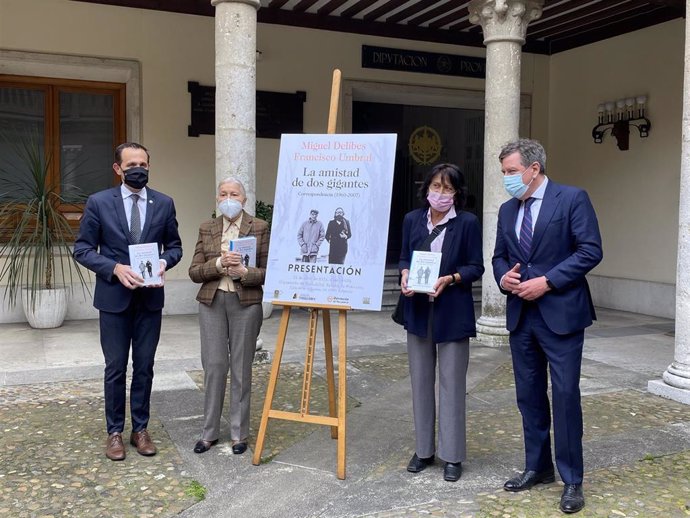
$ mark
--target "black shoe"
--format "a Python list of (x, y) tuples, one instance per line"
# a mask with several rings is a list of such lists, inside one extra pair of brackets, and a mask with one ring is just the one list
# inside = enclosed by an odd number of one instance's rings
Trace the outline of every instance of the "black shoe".
[(422, 471), (430, 465), (434, 463), (435, 457), (433, 456), (426, 458), (419, 458), (415, 452), (412, 458), (408, 464), (407, 469), (408, 472), (417, 473)]
[(217, 440), (209, 441), (203, 440), (199, 440), (195, 445), (193, 451), (198, 454), (203, 453), (207, 451), (214, 445), (219, 441)]
[(462, 472), (462, 466), (461, 462), (454, 463), (446, 462), (444, 469), (444, 473), (443, 477), (445, 481), (455, 482), (461, 478)]
[(553, 468), (549, 470), (540, 472), (529, 470), (524, 471), (523, 473), (505, 482), (504, 487), (505, 490), (513, 492), (518, 492), (530, 489), (535, 485), (541, 483), (545, 484), (554, 482), (555, 478)]
[(570, 514), (579, 512), (581, 510), (585, 507), (585, 501), (582, 486), (581, 484), (566, 484), (564, 487), (560, 502), (560, 510), (564, 513)]
[(239, 442), (239, 443), (232, 445), (232, 448), (233, 454), (238, 454), (236, 455), (243, 454), (247, 449), (247, 443), (245, 442)]

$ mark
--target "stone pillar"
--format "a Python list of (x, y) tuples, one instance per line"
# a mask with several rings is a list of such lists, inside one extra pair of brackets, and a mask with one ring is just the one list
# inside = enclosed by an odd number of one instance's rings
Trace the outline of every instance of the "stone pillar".
[(494, 279), (491, 260), (495, 243), (498, 208), (506, 199), (498, 155), (503, 145), (519, 137), (521, 55), (528, 23), (541, 16), (543, 0), (472, 0), (469, 5), (470, 21), (482, 26), (486, 48), (484, 173), (483, 208), (483, 246), (485, 273), (482, 282), (482, 314), (477, 323), (477, 342), (487, 345), (498, 346), (508, 344), (508, 333), (506, 329), (505, 296), (499, 290)]
[(215, 105), (215, 144), (216, 166), (214, 190), (218, 182), (224, 177), (233, 176), (241, 180), (246, 187), (247, 201), (245, 208), (252, 216), (255, 212), (256, 186), (256, 47), (257, 12), (260, 5), (260, 0), (210, 0), (215, 9), (215, 72), (216, 82)]
[[(681, 163), (677, 267), (676, 283), (675, 342), (674, 361), (662, 375), (663, 380), (653, 380), (648, 383), (648, 390), (652, 393), (690, 405), (690, 198), (690, 38), (690, 18), (686, 18), (685, 42), (684, 86)], [(690, 9), (690, 0), (685, 3)]]

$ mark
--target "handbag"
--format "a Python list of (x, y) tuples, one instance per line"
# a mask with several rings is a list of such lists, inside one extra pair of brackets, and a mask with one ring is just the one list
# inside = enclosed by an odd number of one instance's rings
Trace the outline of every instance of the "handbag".
[[(395, 308), (391, 316), (392, 320), (399, 325), (405, 325), (404, 310), (404, 301), (405, 297), (401, 292)], [(420, 247), (420, 250), (430, 250), (431, 243), (442, 231), (449, 222), (435, 226)], [(401, 276), (399, 276), (399, 285), (401, 280)]]

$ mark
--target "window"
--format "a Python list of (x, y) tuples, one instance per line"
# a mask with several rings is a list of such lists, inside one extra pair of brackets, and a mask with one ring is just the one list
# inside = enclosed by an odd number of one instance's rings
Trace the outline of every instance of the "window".
[(2, 175), (21, 175), (12, 162), (12, 148), (28, 137), (36, 142), (45, 155), (49, 157), (47, 181), (56, 186), (67, 201), (73, 193), (89, 194), (118, 184), (112, 169), (114, 147), (126, 140), (125, 119), (125, 84), (33, 77), (0, 75), (0, 156), (5, 157), (7, 167), (2, 168)]

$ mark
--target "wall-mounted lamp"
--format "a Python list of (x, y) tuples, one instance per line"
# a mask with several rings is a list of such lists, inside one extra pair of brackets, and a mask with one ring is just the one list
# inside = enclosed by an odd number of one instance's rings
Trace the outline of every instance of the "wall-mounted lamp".
[(645, 115), (647, 97), (642, 95), (635, 98), (618, 99), (615, 103), (610, 101), (598, 105), (598, 123), (592, 130), (592, 137), (596, 144), (602, 143), (606, 131), (611, 130), (611, 134), (616, 138), (619, 150), (629, 150), (629, 134), (631, 125), (637, 128), (642, 139), (648, 137), (651, 123)]

